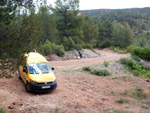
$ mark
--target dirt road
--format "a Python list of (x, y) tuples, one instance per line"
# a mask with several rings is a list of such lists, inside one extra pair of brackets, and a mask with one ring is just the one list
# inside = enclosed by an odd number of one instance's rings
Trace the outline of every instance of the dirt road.
[(51, 60), (50, 65), (57, 68), (65, 68), (74, 67), (78, 67), (82, 66), (95, 64), (102, 63), (105, 61), (112, 61), (120, 59), (120, 58), (130, 56), (126, 54), (118, 54), (114, 52), (110, 51), (112, 50), (107, 49), (101, 50), (95, 49), (96, 53), (100, 54), (101, 56), (97, 58), (93, 58), (81, 59), (72, 60), (62, 61), (52, 61)]
[(112, 61), (120, 59), (122, 57), (126, 57), (129, 55), (123, 55), (115, 53), (109, 50), (95, 50), (96, 52), (101, 54), (103, 57), (96, 58), (64, 61), (55, 61), (49, 62), (52, 67), (56, 67), (54, 72), (57, 78), (58, 86), (56, 90), (52, 92), (41, 94), (36, 94), (26, 93), (23, 82), (15, 75), (13, 75), (13, 78), (8, 79), (4, 78), (0, 79), (0, 107), (2, 107), (9, 113), (65, 113), (63, 112), (70, 113), (92, 113), (115, 112), (124, 110), (130, 112), (143, 112), (143, 111), (147, 112), (149, 110), (143, 110), (141, 107), (142, 104), (136, 100), (128, 97), (123, 97), (128, 99), (129, 103), (120, 105), (115, 101), (122, 97), (120, 94), (125, 91), (132, 91), (134, 88), (139, 87), (143, 88), (146, 90), (150, 90), (149, 83), (144, 81), (146, 79), (137, 78), (133, 78), (128, 76), (126, 77), (121, 76), (116, 79), (112, 79), (112, 77), (101, 77), (89, 74), (82, 71), (81, 68), (82, 66), (95, 64), (102, 63), (106, 60), (107, 61)]

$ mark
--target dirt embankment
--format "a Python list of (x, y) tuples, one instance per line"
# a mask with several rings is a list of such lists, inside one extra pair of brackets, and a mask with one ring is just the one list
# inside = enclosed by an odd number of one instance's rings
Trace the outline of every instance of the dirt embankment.
[[(94, 58), (90, 58), (60, 61), (49, 61), (51, 67), (56, 67), (54, 72), (57, 78), (58, 86), (56, 90), (52, 92), (41, 94), (36, 94), (26, 93), (23, 82), (15, 75), (13, 75), (13, 78), (9, 79), (4, 78), (0, 79), (0, 107), (4, 107), (5, 110), (9, 113), (60, 113), (64, 112), (69, 113), (106, 113), (110, 112), (114, 113), (117, 111), (123, 111), (139, 113), (145, 112), (148, 113), (149, 109), (144, 109), (140, 106), (144, 106), (146, 101), (143, 102), (143, 103), (136, 99), (128, 97), (129, 96), (125, 97), (120, 94), (126, 91), (133, 91), (137, 87), (143, 88), (149, 94), (150, 87), (150, 83), (144, 79), (130, 76), (119, 76), (113, 80), (113, 76), (105, 77), (101, 77), (90, 74), (82, 71), (82, 66), (102, 63), (105, 61), (112, 61), (117, 60), (123, 57), (127, 57), (129, 55), (123, 55), (115, 53), (107, 49), (101, 50), (96, 49), (96, 52), (101, 54), (101, 56)], [(121, 98), (125, 98), (129, 102), (124, 104), (119, 104), (115, 101)], [(8, 108), (11, 104), (12, 109)]]

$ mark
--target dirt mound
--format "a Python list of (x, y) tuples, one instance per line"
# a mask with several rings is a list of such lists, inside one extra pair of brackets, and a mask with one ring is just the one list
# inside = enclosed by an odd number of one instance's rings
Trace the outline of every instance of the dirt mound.
[(113, 51), (108, 48), (104, 48), (103, 50), (106, 51), (111, 52)]
[[(70, 50), (72, 51), (67, 51), (64, 56), (65, 57), (60, 57), (54, 54), (46, 56), (46, 59), (49, 61), (54, 61), (69, 60), (78, 59), (79, 54), (77, 50)], [(99, 57), (99, 55), (90, 50), (86, 49), (81, 49), (83, 50), (80, 50), (81, 55), (82, 53), (82, 58), (94, 58)]]
[(55, 54), (50, 54), (52, 55), (48, 55), (44, 57), (49, 61), (59, 61), (63, 59)]
[[(83, 50), (80, 50), (81, 55), (82, 53), (82, 58), (94, 58), (99, 57), (99, 55), (90, 50), (86, 49), (81, 49)], [(77, 50), (74, 50), (66, 52), (65, 57), (64, 55), (63, 60), (67, 60), (76, 59), (78, 58), (79, 54)]]

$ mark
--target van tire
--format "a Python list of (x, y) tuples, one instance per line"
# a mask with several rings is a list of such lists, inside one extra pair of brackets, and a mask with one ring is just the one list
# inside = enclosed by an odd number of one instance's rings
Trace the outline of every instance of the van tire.
[(30, 86), (28, 82), (25, 84), (25, 88), (27, 92), (30, 92)]

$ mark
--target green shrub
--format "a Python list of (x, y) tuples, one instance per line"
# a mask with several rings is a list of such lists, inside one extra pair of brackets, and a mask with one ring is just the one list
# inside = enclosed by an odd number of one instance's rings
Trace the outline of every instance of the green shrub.
[(112, 45), (112, 41), (108, 40), (105, 40), (98, 46), (101, 48), (111, 47), (113, 44)]
[(130, 71), (136, 76), (141, 75), (143, 72), (144, 74), (145, 69), (144, 71), (145, 67), (142, 65), (140, 65), (136, 63), (136, 62), (131, 59), (127, 58), (121, 58), (120, 61), (120, 63), (128, 67), (129, 67)]
[(90, 44), (86, 44), (85, 43), (84, 48), (92, 50), (93, 48), (94, 47)]
[(75, 47), (76, 50), (81, 50), (83, 47), (83, 45), (81, 44), (76, 44)]
[(132, 62), (134, 61), (128, 58), (121, 58), (120, 61), (120, 63), (127, 66), (132, 67)]
[(132, 67), (131, 68), (135, 70), (142, 71), (146, 68), (142, 65), (139, 65), (133, 61), (132, 62)]
[(132, 47), (131, 54), (134, 55), (135, 55), (141, 58), (146, 60), (150, 60), (150, 48), (146, 47), (145, 48), (139, 47), (134, 47), (133, 49)]
[(40, 49), (43, 55), (48, 55), (52, 54), (51, 44), (49, 40), (45, 40), (47, 41), (42, 45)]
[(57, 46), (55, 49), (55, 53), (59, 56), (63, 57), (65, 55), (65, 51), (63, 45), (59, 45), (61, 46)]
[(69, 38), (65, 37), (63, 37), (63, 45), (66, 51), (71, 50), (73, 50), (75, 48), (75, 44), (74, 40), (70, 37)]
[(135, 91), (134, 89), (130, 95), (132, 97), (139, 99), (146, 99), (147, 95), (143, 93), (144, 89), (140, 88), (136, 88)]
[(133, 74), (136, 76), (142, 75), (140, 74), (142, 73), (137, 70), (133, 70)]
[(106, 67), (108, 67), (109, 63), (108, 61), (104, 61), (103, 65)]
[(102, 76), (106, 76), (110, 75), (109, 71), (102, 69), (94, 69), (96, 70), (92, 70), (91, 73), (95, 75)]
[(130, 46), (128, 46), (126, 50), (128, 51), (126, 52), (130, 52), (136, 47), (132, 45)]
[(49, 40), (45, 40), (47, 41), (42, 45), (41, 46), (39, 49), (37, 49), (40, 53), (44, 55), (57, 54), (59, 56), (64, 56), (65, 55), (65, 51), (63, 45), (56, 45), (55, 43), (51, 43)]
[(122, 49), (118, 47), (114, 47), (113, 46), (109, 47), (111, 50), (120, 54), (124, 54), (128, 53), (127, 49)]
[(127, 103), (128, 103), (128, 100), (121, 98), (118, 100), (115, 101), (120, 104)]
[(140, 61), (141, 59), (139, 56), (133, 55), (132, 54), (131, 58), (137, 61)]
[(141, 49), (139, 57), (143, 59), (148, 60), (150, 61), (150, 48), (146, 47)]
[(147, 106), (143, 105), (140, 107), (144, 109), (149, 109)]
[(6, 111), (2, 108), (0, 108), (0, 113), (6, 113)]
[(82, 68), (82, 70), (87, 71), (91, 71), (91, 67), (90, 66), (86, 66)]
[(121, 93), (121, 95), (133, 97), (132, 98), (140, 99), (140, 100), (148, 98), (147, 97), (147, 96), (144, 92), (143, 94), (144, 90), (145, 89), (139, 88), (138, 88), (134, 89), (134, 90), (130, 92), (126, 90), (124, 91), (126, 92)]

